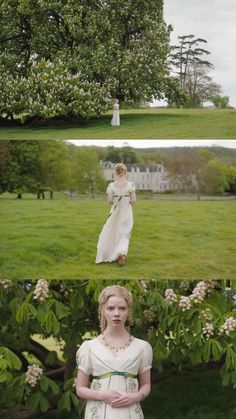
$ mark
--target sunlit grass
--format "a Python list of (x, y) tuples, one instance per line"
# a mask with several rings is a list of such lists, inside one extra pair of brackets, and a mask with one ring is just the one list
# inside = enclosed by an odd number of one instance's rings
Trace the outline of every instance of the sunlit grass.
[(111, 127), (111, 112), (104, 115), (99, 119), (92, 119), (87, 124), (79, 122), (67, 123), (64, 121), (45, 123), (39, 126), (4, 127), (0, 128), (0, 139), (177, 139), (236, 139), (236, 109), (230, 109), (159, 109), (148, 108), (150, 109), (141, 109), (121, 110), (121, 127)]
[(126, 266), (120, 269), (116, 263), (95, 265), (96, 247), (99, 234), (108, 214), (109, 209), (106, 201), (86, 199), (81, 200), (59, 199), (57, 194), (55, 200), (17, 199), (0, 198), (1, 227), (0, 246), (0, 277), (14, 279), (35, 279), (39, 278), (54, 279), (171, 279), (236, 279), (236, 264), (235, 260), (236, 248), (235, 236), (236, 208), (236, 201), (164, 201), (139, 199), (134, 209), (134, 224)]

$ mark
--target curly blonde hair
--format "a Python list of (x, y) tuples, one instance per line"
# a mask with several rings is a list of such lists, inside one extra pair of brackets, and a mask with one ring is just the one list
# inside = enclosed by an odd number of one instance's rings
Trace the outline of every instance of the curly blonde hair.
[(127, 166), (126, 168), (125, 164), (121, 163), (119, 163), (115, 165), (115, 169), (116, 173), (118, 176), (122, 174), (126, 174), (127, 170)]
[(103, 289), (99, 296), (99, 303), (98, 314), (100, 325), (101, 332), (105, 331), (106, 325), (106, 320), (104, 315), (103, 314), (103, 309), (109, 298), (113, 296), (117, 297), (122, 298), (126, 301), (129, 311), (129, 320), (131, 320), (131, 309), (133, 298), (131, 293), (124, 287), (117, 285), (111, 285), (113, 286), (108, 286)]

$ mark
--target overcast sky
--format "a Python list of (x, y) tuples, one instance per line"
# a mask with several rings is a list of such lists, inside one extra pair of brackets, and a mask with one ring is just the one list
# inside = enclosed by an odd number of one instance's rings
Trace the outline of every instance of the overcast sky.
[(172, 147), (177, 146), (181, 147), (186, 146), (221, 146), (229, 148), (233, 148), (236, 149), (236, 140), (71, 140), (72, 143), (78, 146), (84, 145), (88, 145), (88, 146), (92, 145), (103, 146), (103, 147), (108, 146), (121, 147), (125, 145), (128, 145), (135, 148), (160, 147)]
[(176, 45), (177, 37), (184, 35), (192, 34), (199, 38), (203, 38), (207, 40), (207, 44), (202, 44), (203, 48), (211, 52), (207, 59), (214, 65), (215, 69), (210, 74), (217, 83), (221, 85), (223, 91), (222, 94), (230, 97), (230, 105), (236, 107), (236, 0), (164, 0), (164, 11), (165, 19), (168, 24), (172, 24), (173, 30), (171, 37), (171, 41), (172, 45)]

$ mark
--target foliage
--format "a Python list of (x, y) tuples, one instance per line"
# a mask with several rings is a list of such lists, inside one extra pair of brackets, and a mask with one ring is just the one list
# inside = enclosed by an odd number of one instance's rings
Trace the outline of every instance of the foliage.
[[(74, 382), (75, 376), (75, 353), (88, 331), (91, 336), (98, 334), (97, 305), (98, 295), (103, 287), (113, 281), (51, 281), (48, 292), (40, 294), (39, 286), (36, 293), (35, 283), (27, 281), (11, 283), (11, 281), (1, 280), (0, 286), (1, 322), (1, 341), (0, 358), (1, 380), (0, 404), (2, 409), (6, 409), (15, 404), (19, 409), (26, 408), (32, 412), (45, 411), (55, 408), (69, 411), (73, 409), (79, 411), (82, 407), (75, 394)], [(168, 372), (169, 368), (183, 369), (191, 365), (213, 362), (222, 364), (221, 373), (223, 385), (230, 385), (236, 388), (235, 372), (236, 364), (235, 344), (236, 332), (236, 317), (234, 303), (235, 293), (234, 289), (225, 288), (225, 284), (218, 282), (186, 282), (182, 283), (163, 281), (121, 281), (134, 295), (132, 332), (135, 336), (148, 339), (154, 349), (154, 370), (158, 370), (160, 377), (163, 372)], [(34, 334), (39, 334), (45, 339), (52, 335), (56, 341), (63, 343), (63, 361), (59, 361), (57, 352), (48, 350), (46, 344), (35, 341)], [(29, 365), (39, 365), (43, 370), (43, 375), (38, 375), (34, 386), (28, 381)], [(209, 336), (205, 333), (205, 326), (210, 323), (214, 329)], [(186, 310), (181, 302), (185, 297), (189, 302), (189, 306)], [(229, 319), (233, 319), (234, 326), (229, 329), (225, 325), (229, 323)]]
[(211, 102), (218, 108), (222, 108), (224, 109), (229, 107), (229, 96), (224, 96), (216, 95), (211, 98)]
[(204, 38), (195, 38), (193, 34), (189, 35), (178, 36), (179, 41), (179, 45), (172, 46), (172, 51), (169, 55), (170, 64), (174, 73), (176, 72), (181, 91), (185, 94), (183, 101), (185, 107), (196, 108), (202, 106), (203, 102), (210, 100), (214, 96), (218, 95), (221, 91), (221, 87), (212, 80), (208, 73), (213, 67), (212, 63), (206, 60), (205, 56), (210, 55), (209, 51), (201, 47), (201, 43), (208, 43)]
[(100, 115), (110, 103), (110, 97), (116, 97), (127, 103), (148, 102), (154, 97), (161, 98), (166, 91), (168, 97), (171, 83), (167, 62), (167, 56), (169, 49), (169, 37), (171, 28), (166, 25), (163, 19), (163, 0), (152, 0), (136, 2), (132, 0), (79, 2), (75, 0), (59, 2), (55, 0), (29, 0), (25, 1), (5, 0), (1, 3), (0, 15), (1, 19), (0, 38), (1, 42), (0, 55), (1, 62), (0, 73), (2, 80), (0, 84), (1, 89), (0, 114), (3, 118), (20, 118), (23, 122), (32, 117), (51, 118), (56, 116), (89, 118), (93, 115)]
[(0, 182), (0, 193), (7, 191), (17, 193), (19, 198), (22, 198), (22, 194), (26, 192), (36, 193), (38, 198), (45, 197), (44, 192), (49, 190), (51, 199), (53, 197), (53, 191), (66, 190), (85, 192), (90, 191), (93, 197), (95, 191), (104, 190), (104, 181), (98, 158), (97, 151), (86, 150), (86, 148), (78, 148), (60, 141), (55, 140), (41, 142), (32, 140), (26, 141), (0, 141), (0, 170), (2, 174)]

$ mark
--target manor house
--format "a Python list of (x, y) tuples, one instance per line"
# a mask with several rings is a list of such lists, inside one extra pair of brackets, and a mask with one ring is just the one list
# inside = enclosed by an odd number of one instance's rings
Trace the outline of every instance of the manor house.
[[(137, 190), (149, 190), (153, 192), (162, 192), (169, 191), (171, 187), (170, 181), (167, 171), (162, 164), (147, 164), (143, 165), (135, 164), (126, 164), (127, 168), (127, 180), (133, 182)], [(104, 171), (104, 175), (105, 179), (111, 181), (115, 180), (115, 163), (109, 162), (102, 162), (101, 164)]]

